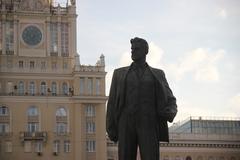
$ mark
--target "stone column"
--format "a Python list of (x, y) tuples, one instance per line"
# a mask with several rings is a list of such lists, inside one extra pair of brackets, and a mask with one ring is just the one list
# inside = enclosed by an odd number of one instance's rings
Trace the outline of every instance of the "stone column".
[(2, 15), (2, 54), (6, 54), (6, 39), (5, 41), (6, 37), (6, 15)]
[(58, 16), (58, 21), (57, 25), (58, 31), (58, 56), (61, 56), (61, 18), (62, 17)]
[(17, 16), (14, 16), (14, 23), (13, 21), (14, 29), (14, 43), (13, 41), (14, 45), (14, 54), (16, 55), (20, 54), (18, 52), (18, 23)]
[(70, 57), (74, 57), (77, 53), (76, 42), (77, 32), (76, 25), (77, 27), (76, 18), (77, 18), (76, 11), (76, 6), (75, 5), (69, 6), (69, 14), (72, 16), (68, 18), (69, 30), (69, 55)]
[(51, 45), (51, 37), (50, 28), (51, 22), (50, 21), (50, 17), (47, 17), (46, 24), (46, 31), (45, 36), (46, 40), (45, 38), (46, 46), (46, 56), (50, 56), (51, 48), (50, 49)]

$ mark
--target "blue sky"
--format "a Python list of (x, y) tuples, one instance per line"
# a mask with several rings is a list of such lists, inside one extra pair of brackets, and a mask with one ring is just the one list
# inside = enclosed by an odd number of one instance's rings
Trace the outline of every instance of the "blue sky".
[(77, 0), (77, 49), (82, 64), (89, 64), (94, 65), (101, 54), (105, 54), (107, 77), (107, 95), (111, 79), (112, 73), (115, 68), (131, 64), (130, 55), (130, 39), (136, 36), (144, 38), (149, 42), (150, 48), (147, 61), (151, 66), (163, 69), (165, 72), (170, 85), (177, 99), (179, 112), (174, 122), (182, 120), (190, 116), (197, 116), (240, 117), (240, 29), (240, 0), (153, 0), (149, 1), (145, 0), (133, 0), (129, 1), (125, 0), (118, 1), (108, 0)]

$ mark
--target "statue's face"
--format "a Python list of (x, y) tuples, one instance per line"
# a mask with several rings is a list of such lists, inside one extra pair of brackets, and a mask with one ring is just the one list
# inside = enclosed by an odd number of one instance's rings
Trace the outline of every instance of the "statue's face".
[(133, 43), (131, 47), (131, 53), (132, 53), (131, 57), (133, 61), (138, 61), (142, 59), (146, 59), (145, 58), (146, 55), (144, 46), (140, 43)]

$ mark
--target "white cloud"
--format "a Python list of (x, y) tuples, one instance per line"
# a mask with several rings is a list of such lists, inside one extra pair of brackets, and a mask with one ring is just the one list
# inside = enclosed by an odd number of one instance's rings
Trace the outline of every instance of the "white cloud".
[(227, 13), (226, 9), (222, 8), (218, 8), (217, 13), (218, 16), (224, 19), (227, 18)]
[(124, 52), (121, 56), (119, 63), (120, 68), (121, 67), (125, 66), (129, 66), (130, 65), (132, 61), (131, 58), (131, 54), (128, 52)]
[(188, 52), (185, 56), (178, 60), (178, 62), (174, 64), (171, 64), (166, 67), (169, 72), (176, 80), (180, 80), (187, 74), (191, 73), (193, 74), (196, 81), (206, 81), (204, 82), (218, 81), (219, 79), (219, 73), (218, 68), (217, 66), (219, 61), (223, 58), (224, 54), (224, 50), (218, 50), (214, 52), (210, 52), (210, 50), (202, 48), (197, 48), (199, 49), (192, 50), (189, 54)]
[(162, 58), (162, 56), (164, 53), (163, 49), (157, 46), (154, 42), (150, 42), (149, 45), (149, 52), (147, 56), (147, 61), (149, 64), (150, 65), (153, 67), (161, 68), (162, 64), (161, 62)]

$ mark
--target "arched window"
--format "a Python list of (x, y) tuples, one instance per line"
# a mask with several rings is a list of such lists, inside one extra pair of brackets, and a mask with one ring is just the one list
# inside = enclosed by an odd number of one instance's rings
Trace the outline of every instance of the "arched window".
[(62, 85), (62, 90), (64, 95), (68, 95), (68, 87), (67, 83), (64, 82)]
[(28, 118), (27, 129), (28, 132), (38, 132), (40, 128), (39, 127), (39, 121), (38, 117), (39, 113), (38, 108), (34, 106), (32, 106), (28, 108), (27, 113)]
[(52, 82), (51, 91), (52, 91), (52, 95), (55, 95), (53, 96), (57, 95), (57, 86), (56, 82)]
[(29, 87), (29, 91), (30, 95), (35, 95), (35, 83), (34, 82), (30, 82)]
[(41, 94), (42, 95), (46, 95), (47, 87), (45, 82), (41, 82), (40, 90)]
[(0, 116), (4, 116), (9, 115), (9, 111), (8, 107), (4, 106), (1, 106), (0, 104)]
[(23, 81), (20, 81), (19, 84), (18, 91), (19, 95), (23, 95), (24, 93), (24, 85)]
[(187, 160), (192, 160), (191, 156), (187, 156), (186, 159)]
[(67, 116), (67, 113), (65, 108), (61, 107), (59, 108), (58, 108), (56, 112), (56, 116), (58, 116), (62, 117)]
[(32, 106), (28, 108), (27, 112), (28, 116), (38, 116), (39, 115), (38, 110), (35, 106)]

